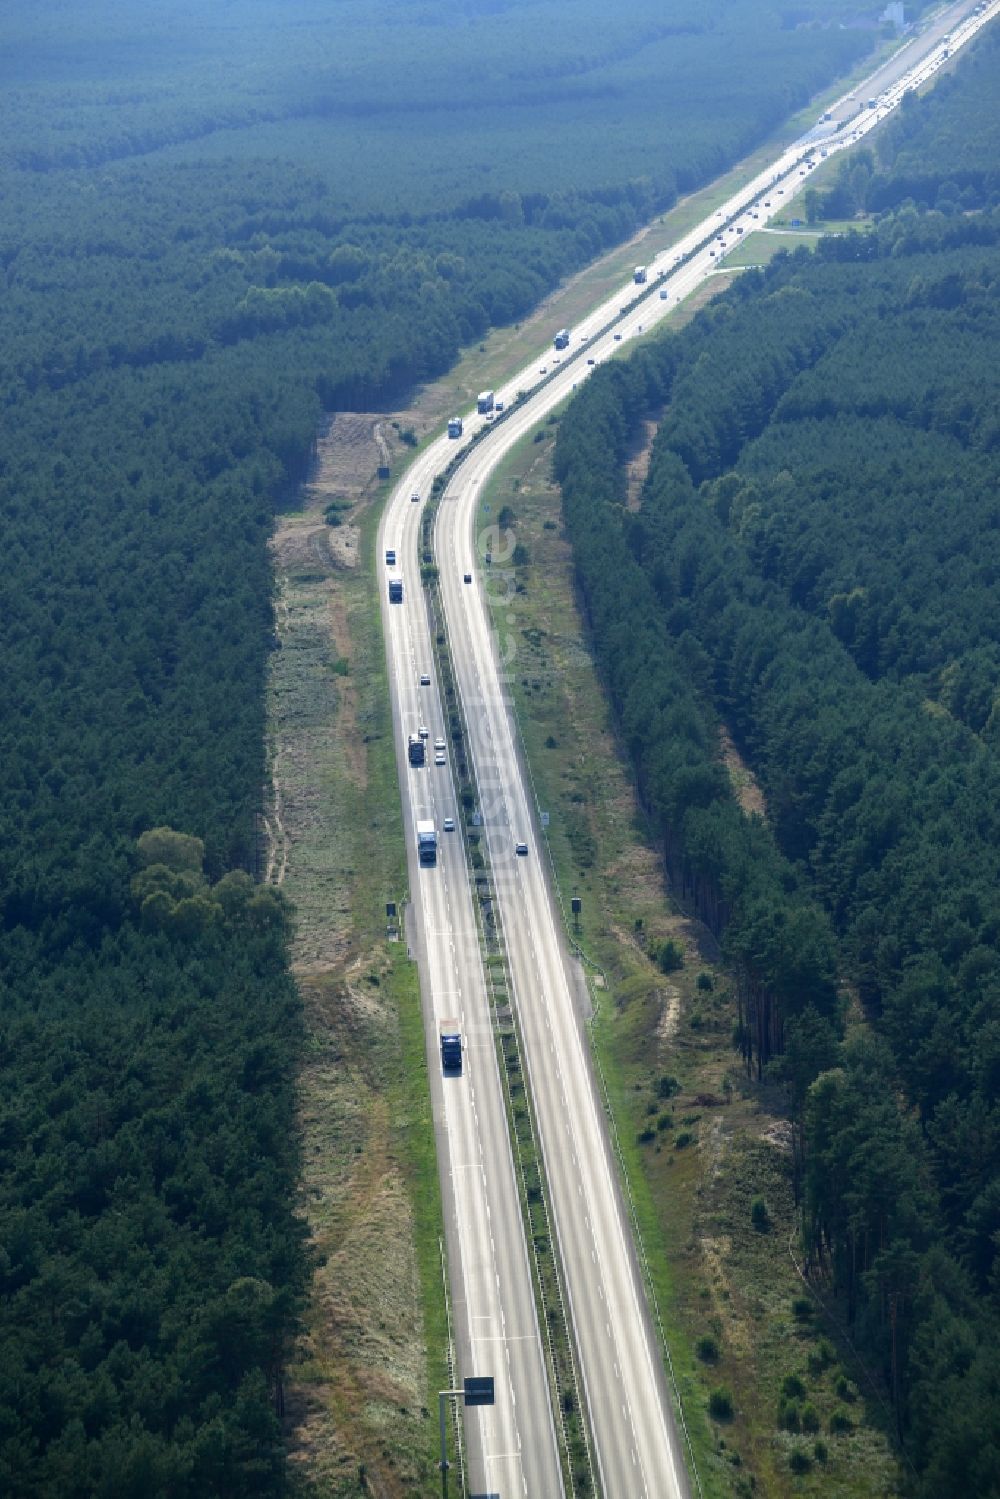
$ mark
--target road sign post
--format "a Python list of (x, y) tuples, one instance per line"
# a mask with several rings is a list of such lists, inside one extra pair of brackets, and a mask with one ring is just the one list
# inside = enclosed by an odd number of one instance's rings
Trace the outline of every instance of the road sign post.
[(440, 1466), (442, 1477), (442, 1497), (446, 1499), (447, 1493), (447, 1477), (450, 1466), (447, 1456), (446, 1443), (446, 1403), (448, 1399), (462, 1397), (465, 1406), (486, 1406), (495, 1404), (495, 1384), (493, 1376), (472, 1376), (465, 1379), (463, 1388), (439, 1391)]

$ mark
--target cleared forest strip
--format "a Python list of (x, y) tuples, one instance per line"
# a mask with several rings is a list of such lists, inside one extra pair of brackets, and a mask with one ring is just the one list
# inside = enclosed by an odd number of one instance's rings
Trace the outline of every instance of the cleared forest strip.
[(416, 973), (401, 944), (386, 937), (385, 901), (404, 893), (403, 854), (384, 681), (384, 656), (370, 576), (356, 561), (373, 553), (367, 529), (376, 512), (378, 449), (372, 437), (373, 418), (351, 414), (337, 417), (319, 440), (316, 466), (301, 494), (301, 510), (281, 515), (274, 542), (279, 648), (273, 653), (269, 698), (272, 771), (284, 834), (279, 855), (270, 862), (297, 912), (293, 962), (309, 1034), (299, 1078), (299, 1118), (305, 1145), (301, 1200), (317, 1262), (298, 1360), (291, 1372), (287, 1414), (293, 1470), (303, 1492), (347, 1496), (373, 1489), (390, 1497), (427, 1489), (435, 1462), (435, 1396), (444, 1374), (447, 1334), (440, 1282), (440, 1206)]

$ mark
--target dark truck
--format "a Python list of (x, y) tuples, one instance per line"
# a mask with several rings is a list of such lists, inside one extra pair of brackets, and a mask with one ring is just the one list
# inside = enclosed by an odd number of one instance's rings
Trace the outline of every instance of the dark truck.
[(408, 736), (408, 761), (411, 766), (423, 766), (425, 762), (425, 742), (419, 735), (412, 735)]
[(435, 865), (437, 861), (437, 837), (435, 825), (433, 820), (416, 820), (416, 835), (419, 863), (424, 864)]
[(441, 1020), (439, 1028), (442, 1067), (445, 1072), (452, 1071), (460, 1071), (462, 1067), (462, 1042), (460, 1024), (457, 1019)]

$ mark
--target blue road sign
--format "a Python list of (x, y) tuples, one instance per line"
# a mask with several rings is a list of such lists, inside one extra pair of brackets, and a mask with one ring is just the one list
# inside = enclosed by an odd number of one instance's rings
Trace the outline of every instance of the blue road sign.
[(466, 1406), (476, 1406), (493, 1405), (495, 1401), (494, 1380), (492, 1376), (467, 1377), (464, 1381), (464, 1402)]

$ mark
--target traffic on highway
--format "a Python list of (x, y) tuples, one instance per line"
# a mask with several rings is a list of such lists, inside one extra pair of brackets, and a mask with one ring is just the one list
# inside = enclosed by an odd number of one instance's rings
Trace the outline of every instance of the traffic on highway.
[(539, 1321), (495, 1037), (490, 984), (483, 958), (482, 917), (473, 893), (455, 765), (454, 724), (435, 670), (436, 644), (420, 576), (424, 553), (421, 520), (436, 477), (450, 471), (435, 510), (433, 546), (454, 680), (465, 726), (464, 751), (474, 771), (476, 829), (485, 844), (537, 1130), (598, 1491), (605, 1495), (673, 1499), (701, 1491), (632, 1229), (631, 1213), (586, 1036), (587, 987), (566, 936), (511, 703), (508, 678), (516, 663), (516, 601), (497, 529), (475, 534), (483, 489), (503, 456), (629, 340), (651, 331), (718, 268), (724, 253), (782, 212), (821, 159), (855, 145), (997, 14), (1000, 0), (981, 8), (953, 7), (873, 78), (826, 109), (816, 125), (674, 245), (635, 270), (628, 283), (495, 390), (480, 392), (475, 409), (455, 416), (397, 483), (378, 528), (384, 623), (412, 906), (408, 937), (418, 961), (443, 1192), (457, 1375), (493, 1375), (496, 1404), (465, 1412), (463, 1457), (470, 1493), (546, 1496), (564, 1494), (559, 1421), (545, 1332)]

